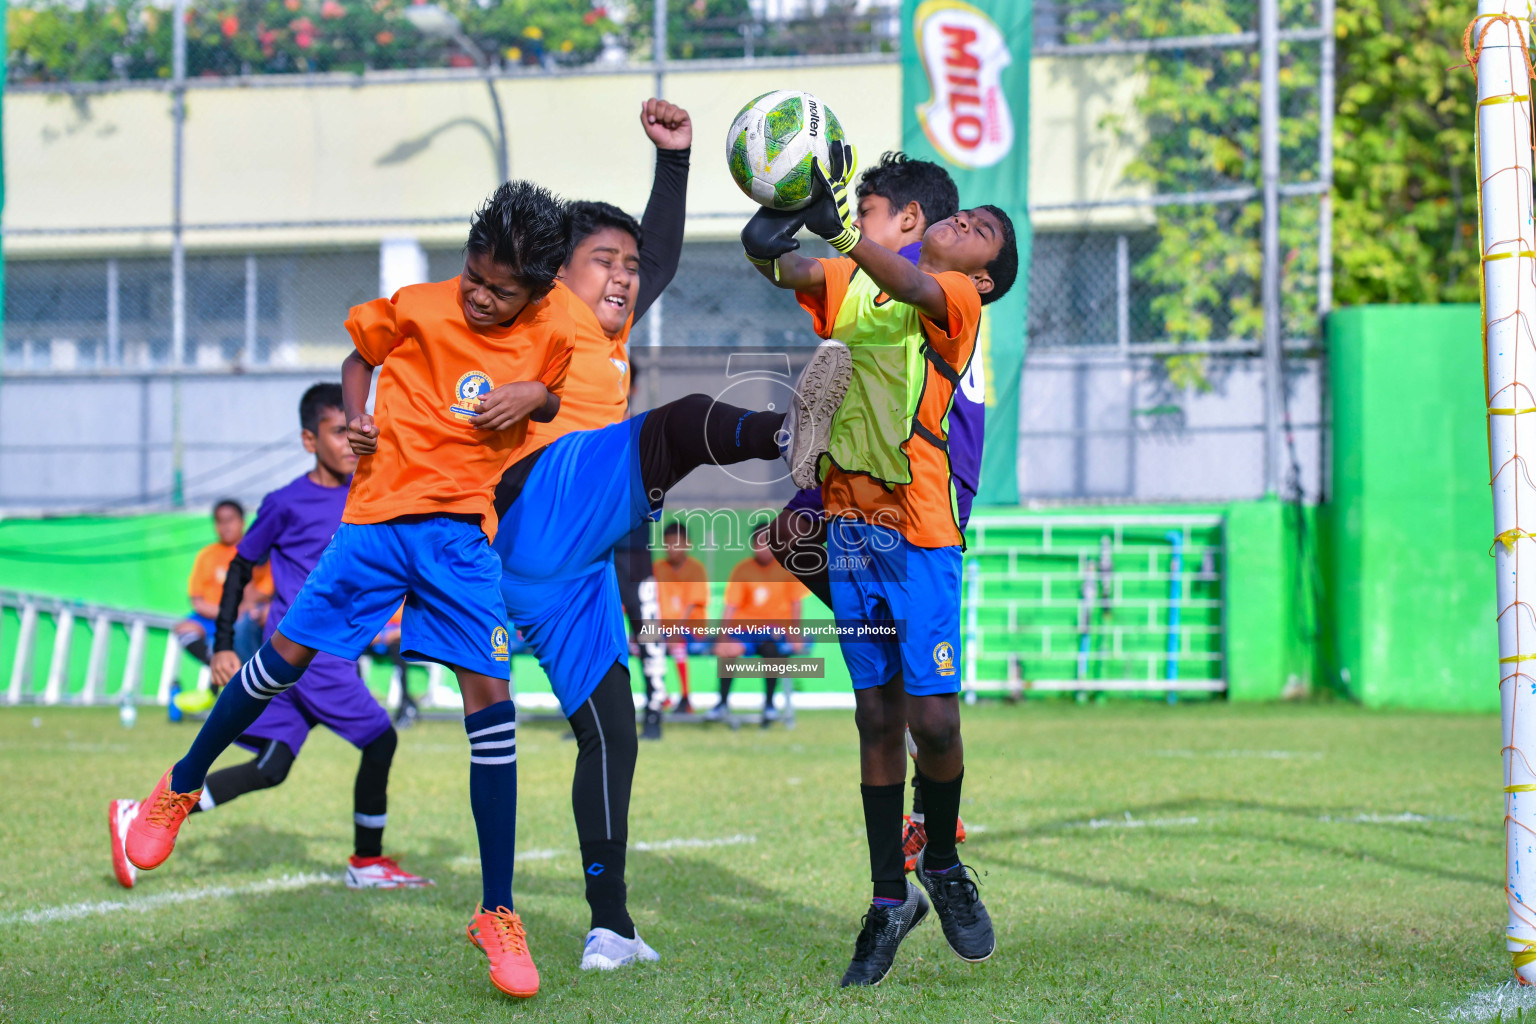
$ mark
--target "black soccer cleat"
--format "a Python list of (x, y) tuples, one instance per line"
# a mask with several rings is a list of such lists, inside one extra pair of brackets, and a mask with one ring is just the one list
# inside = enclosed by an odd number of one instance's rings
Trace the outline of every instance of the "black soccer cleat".
[(989, 915), (979, 896), (973, 870), (960, 863), (942, 873), (930, 874), (925, 870), (926, 847), (917, 857), (913, 872), (931, 899), (947, 942), (956, 955), (969, 962), (980, 962), (989, 958), (995, 950), (995, 935)]
[(864, 917), (852, 960), (841, 981), (841, 987), (857, 985), (873, 986), (881, 983), (891, 969), (897, 949), (902, 941), (928, 914), (929, 904), (920, 888), (907, 880), (906, 900), (899, 906), (871, 906)]

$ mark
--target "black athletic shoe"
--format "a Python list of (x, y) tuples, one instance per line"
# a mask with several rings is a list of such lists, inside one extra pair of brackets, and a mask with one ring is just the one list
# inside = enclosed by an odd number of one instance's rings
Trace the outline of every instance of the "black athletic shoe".
[(880, 984), (891, 969), (896, 952), (903, 939), (922, 921), (929, 911), (929, 904), (921, 889), (908, 880), (905, 903), (894, 907), (871, 906), (864, 917), (852, 960), (841, 981), (843, 987), (858, 985), (874, 986)]
[(948, 945), (960, 958), (969, 962), (979, 962), (988, 959), (995, 951), (995, 935), (989, 915), (979, 896), (973, 870), (960, 863), (942, 873), (930, 874), (925, 869), (926, 847), (917, 857), (913, 872), (930, 897)]
[(648, 707), (644, 713), (643, 725), (640, 740), (658, 740), (662, 739), (661, 715), (659, 711)]

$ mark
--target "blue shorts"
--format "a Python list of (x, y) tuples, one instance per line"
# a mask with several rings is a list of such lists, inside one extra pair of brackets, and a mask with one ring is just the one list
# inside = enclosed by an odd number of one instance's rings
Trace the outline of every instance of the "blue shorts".
[(569, 433), (543, 449), (515, 501), (502, 517), (494, 549), (501, 562), (501, 591), (509, 613), (542, 666), (563, 709), (568, 716), (584, 703), (613, 663), (628, 664), (628, 640), (612, 553), (614, 546), (639, 525), (656, 518), (641, 478), (638, 440), (644, 414), (601, 429)]
[(404, 598), (401, 644), (402, 656), (413, 660), (432, 661), (501, 679), (509, 678), (509, 637), (499, 584), (500, 566), (479, 525), (441, 515), (417, 520), (360, 525), (342, 523), (277, 628), (290, 640), (351, 661), (367, 650)]
[(741, 628), (730, 630), (727, 637), (721, 638), (740, 645), (743, 649), (742, 657), (764, 656), (769, 657), (782, 657), (789, 654), (788, 636), (782, 630)]
[(903, 630), (902, 639), (841, 638), (841, 648), (855, 690), (882, 685), (900, 676), (909, 695), (953, 694), (959, 692), (961, 547), (923, 548), (911, 544), (897, 530), (835, 517), (829, 522), (828, 538), (829, 572), (833, 614), (841, 633), (863, 624), (894, 625)]

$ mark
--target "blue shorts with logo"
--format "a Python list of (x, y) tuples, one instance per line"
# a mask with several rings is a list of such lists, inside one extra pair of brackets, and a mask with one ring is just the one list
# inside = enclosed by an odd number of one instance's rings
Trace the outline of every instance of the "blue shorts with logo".
[(494, 550), (500, 561), (501, 589), (508, 613), (537, 657), (565, 714), (570, 715), (585, 702), (614, 662), (628, 665), (628, 637), (611, 550), (635, 527), (656, 517), (642, 483), (638, 441), (643, 415), (601, 429), (568, 433), (542, 450), (518, 497), (502, 516)]
[(278, 627), (291, 640), (350, 661), (366, 651), (404, 598), (401, 643), (402, 656), (412, 660), (432, 661), (502, 679), (509, 678), (509, 637), (500, 586), (500, 565), (479, 524), (445, 516), (431, 516), (371, 524), (341, 524)]
[(900, 624), (903, 639), (840, 638), (840, 644), (855, 690), (883, 685), (900, 675), (907, 693), (915, 695), (953, 694), (959, 692), (961, 547), (924, 548), (913, 545), (895, 529), (834, 517), (828, 529), (829, 572), (833, 614), (841, 633), (865, 624), (876, 626)]

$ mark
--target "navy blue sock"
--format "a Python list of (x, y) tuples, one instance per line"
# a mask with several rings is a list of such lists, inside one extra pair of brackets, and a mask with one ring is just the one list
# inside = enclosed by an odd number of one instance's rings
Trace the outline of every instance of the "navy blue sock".
[(483, 888), (482, 905), (487, 911), (502, 907), (513, 909), (512, 888), (515, 841), (517, 787), (516, 756), (516, 711), (514, 702), (508, 700), (496, 703), (465, 717), (464, 724), (470, 743), (470, 799), (479, 841)]
[(277, 654), (268, 640), (222, 691), (186, 755), (172, 767), (170, 789), (179, 793), (193, 792), (203, 787), (208, 770), (219, 755), (255, 722), (272, 698), (294, 685), (305, 670), (290, 664)]

